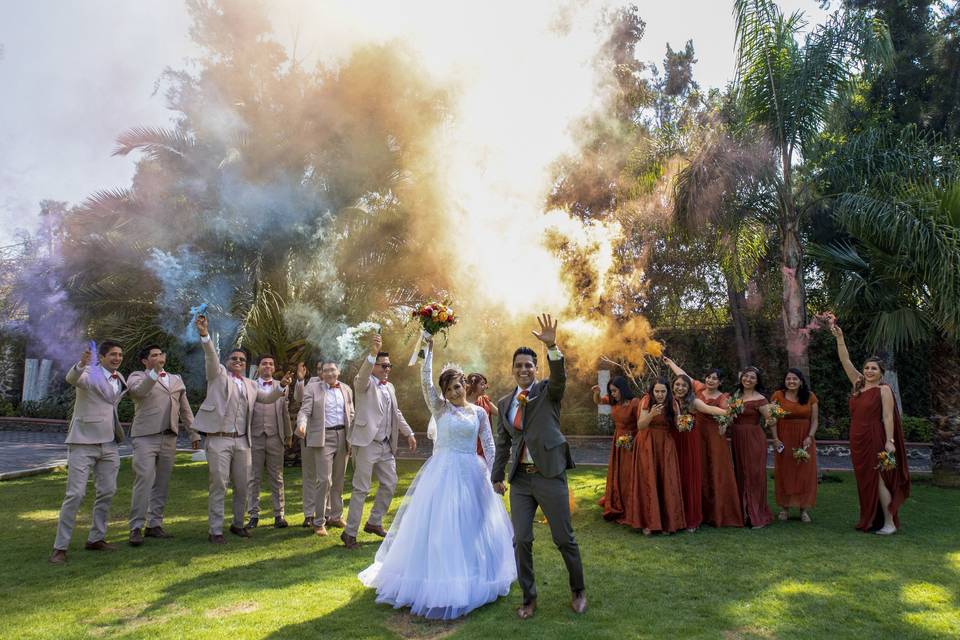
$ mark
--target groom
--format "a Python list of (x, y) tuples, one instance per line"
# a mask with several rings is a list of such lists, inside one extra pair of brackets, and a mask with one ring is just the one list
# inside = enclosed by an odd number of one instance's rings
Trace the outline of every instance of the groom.
[(547, 313), (537, 320), (541, 330), (532, 334), (546, 345), (550, 375), (548, 380), (536, 381), (537, 353), (528, 347), (519, 347), (514, 354), (512, 367), (517, 386), (513, 392), (498, 400), (499, 418), (495, 459), (491, 477), (495, 491), (502, 494), (506, 492), (505, 473), (509, 458), (510, 503), (518, 577), (523, 593), (523, 603), (516, 613), (523, 620), (534, 615), (537, 595), (533, 569), (533, 522), (537, 506), (541, 507), (550, 525), (553, 540), (560, 551), (567, 568), (572, 595), (571, 606), (576, 613), (583, 613), (586, 609), (583, 572), (578, 545), (574, 539), (565, 471), (574, 467), (567, 443), (560, 429), (560, 406), (565, 387), (564, 359), (556, 344), (556, 323)]

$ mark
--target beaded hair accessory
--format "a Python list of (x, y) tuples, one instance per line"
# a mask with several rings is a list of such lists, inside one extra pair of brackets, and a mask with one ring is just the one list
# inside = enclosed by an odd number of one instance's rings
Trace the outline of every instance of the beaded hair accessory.
[(453, 371), (463, 376), (463, 369), (458, 364), (451, 362), (447, 362), (441, 369), (439, 375), (441, 376), (448, 371)]

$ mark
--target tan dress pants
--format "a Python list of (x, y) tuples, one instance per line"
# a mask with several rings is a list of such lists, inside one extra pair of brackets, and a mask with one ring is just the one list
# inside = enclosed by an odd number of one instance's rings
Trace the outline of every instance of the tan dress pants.
[(382, 525), (382, 520), (388, 509), (397, 485), (396, 461), (389, 442), (375, 442), (365, 447), (352, 447), (354, 463), (354, 471), (352, 479), (352, 491), (345, 533), (355, 537), (359, 530), (365, 500), (370, 490), (373, 476), (376, 476), (379, 486), (374, 501), (373, 507), (367, 520), (371, 525)]
[(135, 476), (133, 488), (129, 525), (130, 530), (141, 528), (145, 526), (150, 528), (162, 526), (164, 509), (168, 494), (170, 478), (175, 464), (177, 437), (172, 432), (132, 437), (133, 451), (133, 460), (132, 465)]
[(260, 518), (260, 489), (264, 466), (270, 482), (273, 511), (274, 517), (283, 517), (285, 513), (285, 505), (283, 467), (285, 448), (278, 436), (273, 435), (252, 436), (252, 469), (248, 491), (249, 495), (249, 516)]
[(92, 523), (87, 542), (94, 542), (105, 539), (111, 502), (117, 488), (117, 475), (119, 467), (119, 454), (117, 442), (110, 442), (96, 445), (74, 444), (68, 445), (68, 472), (66, 494), (60, 510), (58, 526), (54, 548), (66, 551), (69, 546), (76, 520), (76, 516), (85, 496), (88, 480), (92, 472), (94, 477), (95, 496), (92, 515)]
[(224, 503), (228, 482), (232, 484), (233, 526), (244, 527), (244, 512), (246, 507), (251, 463), (251, 450), (245, 437), (207, 436), (205, 445), (205, 449), (208, 465), (209, 494), (208, 501), (208, 525), (210, 535), (223, 535)]

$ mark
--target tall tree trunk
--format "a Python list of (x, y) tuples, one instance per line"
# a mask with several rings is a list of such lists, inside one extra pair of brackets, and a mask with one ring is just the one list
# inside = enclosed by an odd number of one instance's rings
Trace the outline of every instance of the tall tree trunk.
[(884, 361), (885, 372), (883, 380), (891, 389), (895, 399), (896, 405), (902, 416), (903, 409), (898, 376), (896, 366), (896, 360), (895, 355), (892, 349), (888, 347), (883, 347), (877, 355)]
[(939, 486), (960, 487), (960, 377), (957, 373), (960, 362), (960, 345), (943, 337), (938, 348), (936, 361), (931, 363), (930, 376), (934, 414), (931, 418), (935, 426), (932, 456), (933, 483)]
[(803, 255), (797, 222), (791, 211), (786, 216), (781, 232), (782, 272), (782, 320), (786, 342), (789, 366), (798, 368), (809, 378), (808, 345), (809, 341), (809, 331), (806, 327), (805, 291), (802, 276), (802, 259)]
[(734, 329), (736, 348), (740, 372), (752, 364), (752, 338), (746, 314), (746, 303), (744, 291), (737, 291), (728, 280), (727, 285), (727, 292), (732, 324)]

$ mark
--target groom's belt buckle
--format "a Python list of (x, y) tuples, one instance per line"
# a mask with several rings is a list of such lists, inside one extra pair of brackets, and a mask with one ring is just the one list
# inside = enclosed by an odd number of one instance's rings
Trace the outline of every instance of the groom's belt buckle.
[(525, 463), (521, 463), (520, 466), (521, 470), (528, 474), (537, 473), (540, 471), (535, 464)]

